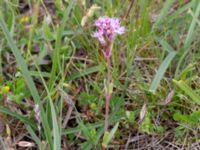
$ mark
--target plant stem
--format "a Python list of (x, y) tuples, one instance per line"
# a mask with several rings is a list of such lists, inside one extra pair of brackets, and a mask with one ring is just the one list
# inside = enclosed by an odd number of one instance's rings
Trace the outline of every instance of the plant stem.
[[(110, 90), (109, 87), (110, 86), (106, 87), (109, 89), (106, 91), (105, 98), (106, 103), (105, 110), (105, 120), (104, 131), (105, 133), (108, 129), (108, 122), (109, 110), (109, 106), (110, 100), (112, 95)], [(106, 57), (107, 63), (107, 84), (110, 85), (111, 83), (111, 57)]]
[(111, 57), (107, 57), (109, 58), (106, 58), (107, 62), (107, 80), (109, 84), (111, 81)]

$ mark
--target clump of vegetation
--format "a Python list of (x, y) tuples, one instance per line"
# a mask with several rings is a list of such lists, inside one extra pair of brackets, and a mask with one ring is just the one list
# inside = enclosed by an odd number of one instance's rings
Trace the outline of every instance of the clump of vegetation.
[[(200, 101), (200, 42), (199, 38), (200, 26), (200, 5), (199, 0), (169, 0), (163, 1), (159, 0), (151, 1), (141, 0), (129, 1), (95, 0), (91, 1), (81, 0), (68, 0), (64, 1), (38, 0), (29, 1), (21, 0), (0, 1), (0, 108), (0, 149), (47, 149), (51, 150), (70, 149), (81, 149), (85, 150), (94, 149), (194, 149), (199, 147)], [(124, 34), (119, 36), (116, 34)]]

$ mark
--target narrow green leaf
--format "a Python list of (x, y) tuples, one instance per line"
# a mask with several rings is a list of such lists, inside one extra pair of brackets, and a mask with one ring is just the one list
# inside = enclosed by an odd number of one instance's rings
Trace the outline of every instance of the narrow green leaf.
[(114, 136), (114, 135), (118, 128), (119, 123), (117, 123), (113, 128), (111, 131), (112, 132), (105, 132), (103, 139), (102, 145), (105, 149), (107, 147), (109, 143), (112, 139)]
[(199, 27), (200, 25), (200, 20), (198, 20), (198, 17), (197, 19), (191, 9), (188, 11), (189, 13), (195, 20), (198, 25)]
[(170, 54), (170, 52), (174, 52), (173, 48), (168, 44), (169, 43), (162, 39), (159, 39), (159, 43), (161, 44), (164, 49), (165, 50), (169, 52)]
[(28, 125), (26, 125), (26, 128), (29, 133), (34, 141), (35, 141), (38, 146), (38, 148), (41, 147), (41, 141), (35, 133), (33, 129)]
[(69, 80), (73, 80), (87, 75), (95, 72), (102, 72), (104, 69), (105, 68), (101, 65), (97, 65), (99, 66), (95, 66), (93, 67), (87, 68), (79, 72), (72, 73), (72, 74), (69, 78)]
[[(29, 71), (30, 75), (35, 77), (39, 77), (39, 73), (36, 71)], [(46, 72), (41, 72), (42, 77), (50, 77), (50, 73)]]
[(61, 148), (61, 140), (60, 131), (58, 125), (57, 116), (56, 118), (56, 113), (52, 100), (50, 100), (51, 110), (52, 120), (53, 124), (53, 128), (54, 142), (54, 150), (60, 150)]
[(160, 82), (163, 77), (165, 72), (173, 59), (175, 57), (176, 53), (177, 52), (172, 51), (174, 52), (170, 52), (166, 58), (164, 60), (160, 66), (157, 72), (155, 77), (154, 78), (152, 82), (149, 90), (154, 93), (155, 93), (156, 90)]
[(189, 49), (188, 49), (190, 46), (192, 42), (193, 38), (194, 30), (197, 23), (196, 24), (196, 19), (197, 21), (199, 16), (200, 10), (200, 4), (199, 2), (197, 9), (196, 8), (195, 14), (191, 23), (187, 34), (186, 39), (184, 43), (183, 49), (184, 51), (178, 63), (175, 73), (175, 77), (177, 78), (181, 65), (184, 60), (184, 59), (187, 55), (189, 51)]
[(64, 14), (61, 24), (62, 25), (58, 28), (56, 41), (55, 46), (54, 52), (53, 54), (53, 58), (52, 63), (53, 61), (51, 75), (49, 82), (49, 84), (50, 90), (52, 87), (55, 79), (56, 73), (58, 69), (57, 67), (61, 65), (58, 64), (60, 64), (60, 60), (59, 57), (61, 56), (59, 56), (61, 45), (62, 33), (64, 32), (64, 28), (67, 21), (69, 17), (69, 15), (74, 5), (74, 0), (70, 0), (69, 6), (67, 7), (63, 13)]
[(160, 22), (161, 24), (161, 21), (165, 18), (166, 18), (167, 15), (169, 10), (174, 2), (174, 0), (167, 0), (165, 3), (163, 8), (162, 11), (161, 11), (159, 16), (154, 25), (155, 26), (157, 26)]
[[(63, 130), (62, 134), (64, 135), (73, 134), (78, 132), (82, 132), (83, 130), (84, 129), (79, 127), (81, 126), (79, 126), (74, 128), (69, 128), (65, 130)], [(124, 116), (116, 115), (116, 113), (111, 113), (113, 114), (110, 114), (109, 120), (109, 124), (113, 124), (122, 119), (123, 117), (124, 119)], [(84, 126), (89, 130), (91, 129), (104, 127), (104, 121), (99, 121), (99, 122), (88, 125), (90, 126), (86, 125)], [(82, 123), (81, 121), (80, 123)]]
[(191, 87), (188, 86), (185, 82), (181, 80), (179, 81), (173, 80), (174, 83), (182, 90), (197, 104), (200, 105), (200, 96), (195, 93), (191, 88)]
[(168, 19), (169, 24), (170, 23), (175, 19), (178, 17), (176, 16), (179, 16), (185, 12), (189, 9), (194, 6), (195, 2), (195, 0), (190, 2), (186, 4), (185, 4), (180, 8), (175, 11)]
[(186, 51), (187, 47), (188, 49), (191, 44), (193, 39), (193, 35), (196, 24), (196, 19), (197, 21), (200, 13), (200, 3), (199, 3), (194, 16), (192, 20), (192, 22), (190, 26), (187, 34), (186, 39), (184, 43), (184, 48)]
[(35, 122), (29, 119), (28, 118), (21, 115), (15, 112), (11, 111), (7, 108), (5, 108), (1, 107), (0, 109), (0, 113), (2, 113), (7, 114), (16, 118), (23, 122), (23, 123), (28, 125), (32, 127), (33, 129), (37, 129), (37, 126)]
[(53, 127), (53, 139), (54, 145), (53, 143), (54, 150), (61, 150), (61, 134), (59, 128), (58, 122), (56, 114), (56, 111), (54, 106), (53, 101), (51, 97), (51, 95), (48, 88), (46, 83), (41, 73), (41, 72), (36, 64), (35, 64), (38, 70), (39, 75), (41, 79), (47, 93), (47, 94), (49, 101), (48, 101), (50, 105), (50, 109), (52, 121)]

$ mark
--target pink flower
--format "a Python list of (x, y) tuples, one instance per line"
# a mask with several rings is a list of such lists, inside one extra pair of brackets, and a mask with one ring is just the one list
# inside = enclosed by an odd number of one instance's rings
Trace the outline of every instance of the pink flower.
[(97, 38), (102, 45), (104, 46), (109, 43), (112, 43), (117, 35), (119, 34), (120, 35), (124, 33), (125, 33), (125, 27), (121, 26), (120, 24), (120, 20), (117, 18), (112, 18), (105, 16), (104, 17), (100, 17), (99, 19), (95, 21), (95, 26), (97, 27), (97, 31), (93, 33), (93, 37)]

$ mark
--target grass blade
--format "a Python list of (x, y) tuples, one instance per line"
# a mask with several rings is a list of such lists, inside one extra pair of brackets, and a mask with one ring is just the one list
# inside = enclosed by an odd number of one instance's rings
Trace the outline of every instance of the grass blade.
[(187, 55), (189, 51), (189, 49), (188, 49), (190, 46), (192, 42), (193, 38), (194, 30), (197, 23), (196, 20), (198, 20), (198, 18), (200, 11), (200, 3), (199, 3), (194, 16), (191, 24), (188, 31), (185, 42), (184, 43), (184, 47), (183, 45), (184, 52), (181, 57), (178, 63), (177, 68), (175, 73), (175, 77), (177, 78), (179, 70), (184, 59)]
[(38, 73), (41, 79), (47, 93), (47, 94), (49, 101), (51, 114), (53, 127), (53, 139), (54, 145), (53, 143), (54, 150), (61, 150), (61, 134), (59, 128), (58, 122), (57, 120), (56, 111), (54, 106), (53, 101), (51, 97), (51, 95), (46, 84), (44, 79), (42, 75), (40, 69), (39, 71), (39, 67), (35, 64), (37, 69), (38, 69)]
[(170, 53), (170, 52), (174, 52), (173, 48), (168, 44), (165, 40), (159, 39), (159, 43), (161, 44), (164, 49), (165, 50)]
[(95, 66), (93, 67), (87, 68), (79, 72), (72, 73), (72, 74), (69, 78), (69, 80), (75, 80), (76, 79), (84, 76), (95, 72), (102, 72), (104, 69), (105, 68), (101, 65), (97, 65), (99, 66)]
[(64, 32), (64, 27), (68, 18), (69, 18), (69, 15), (74, 5), (74, 0), (71, 0), (69, 4), (68, 8), (66, 8), (63, 14), (64, 14), (61, 24), (61, 25), (58, 30), (57, 32), (57, 36), (56, 40), (55, 47), (53, 55), (53, 58), (52, 63), (53, 61), (51, 75), (50, 77), (49, 84), (50, 89), (52, 88), (56, 74), (57, 70), (57, 67), (61, 65), (59, 65), (60, 63), (59, 55), (61, 46), (62, 33)]
[(24, 59), (21, 55), (20, 52), (17, 47), (13, 39), (12, 39), (8, 29), (3, 18), (1, 14), (0, 15), (0, 26), (8, 42), (8, 44), (10, 48), (16, 59), (17, 63), (19, 66), (21, 70), (22, 74), (24, 78), (25, 79), (35, 103), (39, 105), (41, 118), (44, 129), (45, 135), (47, 140), (50, 145), (51, 149), (53, 145), (52, 144), (51, 131), (48, 123), (47, 120), (43, 106), (39, 95), (32, 78), (28, 70), (28, 68)]
[(154, 25), (154, 27), (161, 23), (162, 20), (164, 20), (162, 19), (166, 17), (167, 13), (171, 7), (174, 2), (174, 0), (167, 0), (165, 3), (163, 8), (161, 12), (160, 13), (160, 14), (157, 20)]
[(111, 131), (112, 132), (105, 132), (103, 139), (102, 145), (105, 149), (107, 147), (109, 143), (112, 139), (114, 136), (114, 135), (118, 128), (119, 123), (117, 123), (113, 128)]
[(189, 3), (184, 5), (180, 8), (175, 11), (170, 17), (169, 19), (168, 17), (168, 21), (169, 23), (172, 22), (175, 18), (176, 20), (177, 16), (179, 16), (185, 12), (189, 9), (194, 5), (195, 1), (193, 1), (189, 2)]
[(159, 68), (157, 72), (155, 78), (154, 76), (153, 82), (152, 82), (149, 90), (154, 93), (155, 93), (156, 90), (160, 82), (160, 81), (164, 75), (165, 72), (173, 59), (175, 57), (176, 53), (177, 52), (170, 52), (163, 62), (162, 63)]
[(188, 31), (185, 42), (184, 43), (184, 49), (190, 48), (189, 47), (191, 44), (193, 39), (193, 35), (196, 24), (196, 19), (197, 21), (199, 16), (200, 10), (200, 3), (199, 3), (194, 16), (191, 24)]
[(2, 113), (7, 114), (16, 118), (23, 122), (23, 123), (28, 125), (32, 127), (33, 129), (37, 129), (37, 127), (36, 123), (26, 117), (23, 116), (15, 112), (11, 111), (7, 108), (0, 108), (0, 113)]
[(173, 80), (174, 83), (182, 90), (197, 104), (200, 105), (200, 96), (195, 93), (184, 81), (180, 80), (181, 81)]
[(51, 112), (52, 116), (53, 128), (53, 133), (54, 139), (53, 137), (54, 141), (54, 150), (57, 149), (55, 150), (60, 150), (61, 148), (61, 138), (60, 134), (61, 136), (60, 131), (58, 125), (57, 116), (56, 118), (56, 113), (52, 100), (50, 100)]
[(34, 141), (35, 141), (38, 146), (39, 149), (41, 147), (41, 143), (40, 140), (35, 133), (32, 128), (28, 125), (27, 124), (26, 128), (29, 133)]

